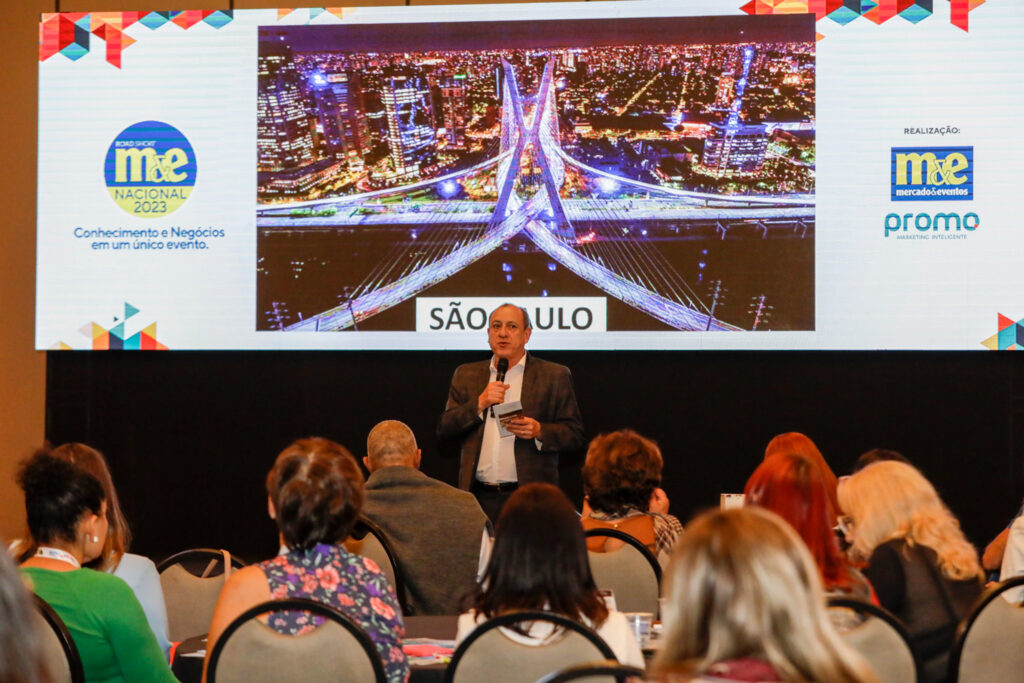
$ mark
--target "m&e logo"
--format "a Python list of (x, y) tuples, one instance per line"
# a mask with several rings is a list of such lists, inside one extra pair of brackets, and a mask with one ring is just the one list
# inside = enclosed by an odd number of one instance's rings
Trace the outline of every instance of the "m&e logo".
[(113, 199), (123, 210), (135, 216), (149, 218), (164, 216), (180, 207), (187, 199), (196, 181), (197, 167), (195, 153), (187, 138), (175, 127), (159, 121), (144, 121), (130, 126), (117, 135), (109, 147), (104, 164), (104, 180)]
[(944, 201), (973, 199), (973, 147), (900, 147), (891, 149), (891, 201)]

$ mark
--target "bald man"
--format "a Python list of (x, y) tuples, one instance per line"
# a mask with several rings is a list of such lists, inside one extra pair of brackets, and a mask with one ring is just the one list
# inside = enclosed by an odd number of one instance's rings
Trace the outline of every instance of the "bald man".
[(401, 421), (387, 420), (376, 425), (367, 437), (367, 455), (362, 459), (371, 475), (367, 480), (363, 514), (382, 529), (393, 547), (404, 576), (409, 607), (414, 615), (448, 615), (461, 613), (460, 599), (474, 588), (481, 560), (490, 551), (486, 517), (473, 495), (427, 476), (419, 471), (421, 453), (411, 429)]

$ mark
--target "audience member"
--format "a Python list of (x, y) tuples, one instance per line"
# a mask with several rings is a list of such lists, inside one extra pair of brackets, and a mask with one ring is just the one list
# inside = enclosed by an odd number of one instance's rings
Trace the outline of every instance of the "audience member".
[(956, 519), (942, 502), (934, 488), (916, 468), (898, 461), (884, 461), (870, 465), (843, 482), (839, 492), (840, 504), (852, 520), (853, 553), (869, 562), (866, 571), (882, 605), (903, 621), (923, 662), (922, 682), (945, 681), (947, 659), (957, 624), (982, 591), (982, 573), (974, 547), (966, 540)]
[[(126, 552), (131, 540), (131, 531), (119, 504), (119, 499), (104, 457), (99, 451), (80, 443), (68, 443), (53, 449), (51, 455), (68, 462), (96, 478), (103, 487), (107, 508), (108, 531), (101, 554), (83, 566), (114, 574), (126, 582), (135, 594), (143, 608), (149, 625), (166, 656), (169, 650), (167, 613), (159, 575), (153, 562), (148, 558)], [(14, 544), (12, 552), (19, 561), (24, 561), (35, 553), (37, 545), (31, 534), (27, 533), (24, 538)]]
[(367, 479), (363, 515), (382, 529), (395, 552), (403, 573), (410, 611), (418, 615), (458, 614), (460, 602), (475, 586), (482, 553), (486, 555), (490, 547), (487, 519), (474, 495), (427, 476), (418, 470), (421, 456), (413, 432), (403, 422), (388, 420), (375, 425), (367, 437), (367, 455), (363, 461), (371, 475)]
[(805, 547), (790, 526), (773, 513), (755, 506), (705, 513), (690, 523), (676, 550), (667, 575), (663, 646), (653, 667), (662, 680), (862, 682), (876, 680), (868, 665), (842, 642), (827, 618), (819, 573)]
[(991, 572), (1000, 572), (1004, 560), (1004, 556), (1012, 527), (1021, 517), (1024, 512), (1024, 505), (1022, 505), (1007, 525), (1005, 529), (998, 534), (985, 548), (982, 556), (982, 565), (985, 570)]
[(882, 461), (896, 461), (911, 465), (910, 461), (899, 452), (891, 450), (879, 448), (874, 448), (862, 454), (855, 463), (850, 474), (857, 472), (871, 464)]
[(871, 601), (873, 596), (870, 584), (840, 551), (835, 532), (830, 524), (829, 514), (828, 485), (820, 468), (809, 458), (794, 453), (767, 458), (755, 471), (745, 486), (745, 504), (758, 506), (775, 512), (791, 525), (807, 546), (819, 570), (826, 592)]
[[(356, 461), (345, 448), (327, 439), (309, 438), (296, 441), (280, 453), (267, 477), (268, 511), (276, 521), (287, 553), (232, 573), (221, 593), (210, 626), (207, 649), (209, 653), (229, 623), (246, 610), (266, 600), (295, 597), (317, 600), (340, 610), (365, 630), (381, 656), (390, 683), (404, 681), (408, 674), (408, 664), (399, 642), (404, 630), (396, 596), (380, 568), (370, 560), (348, 553), (341, 544), (349, 535), (362, 507), (364, 494), (363, 476)], [(316, 624), (300, 611), (273, 615), (268, 624), (278, 632), (295, 635), (310, 631)]]
[[(609, 645), (620, 662), (642, 667), (644, 660), (639, 646), (622, 614), (608, 609), (593, 582), (583, 532), (572, 504), (558, 488), (549, 484), (534, 484), (522, 486), (510, 497), (497, 523), (494, 547), (481, 584), (471, 602), (471, 610), (459, 617), (456, 641), (461, 642), (479, 624), (498, 615), (519, 610), (544, 610), (568, 616), (595, 630)], [(509, 630), (505, 635), (528, 644), (541, 644), (553, 634), (550, 625), (536, 622), (525, 635)]]
[[(1004, 545), (1004, 551), (1001, 560), (999, 580), (1005, 580), (1019, 576), (1024, 575), (1024, 516), (1019, 516), (1012, 522), (1006, 534), (1006, 541)], [(1024, 587), (1006, 591), (1002, 594), (1006, 600), (1015, 604), (1024, 604)]]
[(50, 604), (67, 626), (79, 651), (87, 680), (115, 682), (158, 681), (175, 681), (138, 600), (123, 579), (82, 566), (101, 556), (108, 538), (107, 506), (102, 485), (93, 475), (45, 452), (39, 452), (23, 464), (18, 480), (24, 492), (29, 531), (37, 546), (36, 553), (22, 563), (22, 571), (36, 593)]
[[(669, 499), (660, 487), (663, 458), (656, 443), (629, 429), (625, 429), (596, 437), (591, 441), (582, 471), (584, 491), (586, 497), (582, 519), (584, 529), (616, 529), (632, 536), (649, 548), (663, 566), (667, 564), (674, 545), (684, 529), (676, 517), (669, 514)], [(617, 539), (595, 537), (587, 539), (588, 550), (602, 552), (622, 547), (623, 542)]]
[(31, 616), (34, 607), (31, 603), (30, 596), (10, 557), (5, 553), (0, 552), (0, 683), (45, 683), (47, 679), (42, 649)]
[(829, 512), (830, 526), (835, 526), (838, 517), (841, 513), (836, 492), (838, 482), (837, 478), (825, 460), (819, 449), (811, 439), (802, 433), (790, 432), (775, 436), (768, 444), (765, 451), (765, 459), (781, 454), (797, 454), (807, 457), (819, 467), (826, 481), (829, 502), (831, 508)]

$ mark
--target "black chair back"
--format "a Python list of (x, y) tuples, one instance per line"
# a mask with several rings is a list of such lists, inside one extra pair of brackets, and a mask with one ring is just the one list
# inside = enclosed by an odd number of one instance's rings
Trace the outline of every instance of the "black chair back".
[(244, 567), (245, 563), (227, 551), (221, 550), (200, 548), (182, 551), (167, 558), (157, 564), (168, 616), (168, 634), (171, 641), (180, 641), (207, 632), (221, 590), (231, 569)]
[(828, 598), (828, 607), (851, 610), (864, 619), (860, 625), (839, 632), (846, 642), (856, 650), (874, 669), (880, 683), (913, 683), (921, 678), (921, 662), (911, 642), (909, 634), (902, 622), (885, 608), (857, 599), (833, 596)]
[[(613, 651), (595, 632), (574, 620), (562, 615), (540, 611), (518, 611), (497, 616), (481, 624), (458, 645), (445, 672), (445, 682), (450, 683), (486, 680), (490, 683), (532, 682), (557, 668), (601, 659), (617, 661)], [(549, 622), (560, 634), (558, 639), (548, 644), (524, 645), (505, 636), (497, 630), (524, 623), (532, 624), (537, 622)]]
[(571, 666), (551, 673), (538, 680), (537, 683), (565, 683), (585, 679), (591, 679), (595, 677), (608, 677), (619, 683), (623, 683), (631, 678), (642, 679), (645, 674), (644, 670), (636, 667), (620, 664), (614, 660), (594, 663)]
[(615, 597), (616, 610), (623, 612), (649, 612), (658, 616), (658, 600), (661, 594), (662, 569), (657, 559), (646, 546), (634, 537), (620, 530), (599, 528), (587, 530), (585, 534), (588, 539), (594, 537), (612, 538), (624, 542), (624, 547), (610, 551), (588, 551), (591, 570), (598, 588), (612, 590)]
[(203, 578), (223, 574), (223, 568), (222, 564), (226, 556), (234, 570), (245, 567), (246, 563), (236, 556), (222, 549), (195, 548), (181, 551), (166, 558), (156, 564), (157, 573), (161, 573), (173, 565), (179, 564), (190, 573)]
[[(40, 633), (46, 666), (55, 683), (67, 680), (73, 683), (84, 683), (85, 678), (82, 660), (72, 637), (63, 621), (52, 607), (40, 596), (33, 594), (33, 601), (37, 611), (48, 628), (42, 627)], [(63, 653), (63, 660), (59, 657)]]
[(960, 680), (968, 682), (986, 680), (1024, 680), (1024, 605), (1008, 602), (1003, 595), (1008, 591), (1024, 588), (1024, 576), (1017, 576), (993, 585), (981, 595), (961, 621), (957, 629), (949, 660), (948, 681), (954, 683)]
[[(209, 654), (207, 683), (243, 681), (247, 683), (259, 683), (282, 680), (282, 676), (310, 682), (325, 681), (341, 681), (386, 683), (385, 669), (375, 645), (367, 633), (342, 612), (328, 605), (304, 598), (288, 598), (263, 602), (243, 612), (226, 627)], [(262, 615), (290, 611), (301, 611), (328, 620), (307, 634), (294, 636), (279, 633), (255, 620)], [(329, 624), (340, 626), (342, 630), (330, 629)]]

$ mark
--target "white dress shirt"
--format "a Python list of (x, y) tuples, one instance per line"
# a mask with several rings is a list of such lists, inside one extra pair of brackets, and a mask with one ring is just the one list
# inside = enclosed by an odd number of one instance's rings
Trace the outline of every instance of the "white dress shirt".
[[(515, 460), (515, 436), (501, 437), (498, 426), (498, 421), (489, 408), (482, 414), (485, 424), (476, 472), (476, 479), (484, 483), (495, 484), (518, 481)], [(507, 370), (504, 381), (509, 387), (505, 394), (504, 403), (520, 401), (526, 361), (526, 354), (518, 362)], [(491, 358), (489, 383), (495, 381), (497, 374), (495, 357)]]

